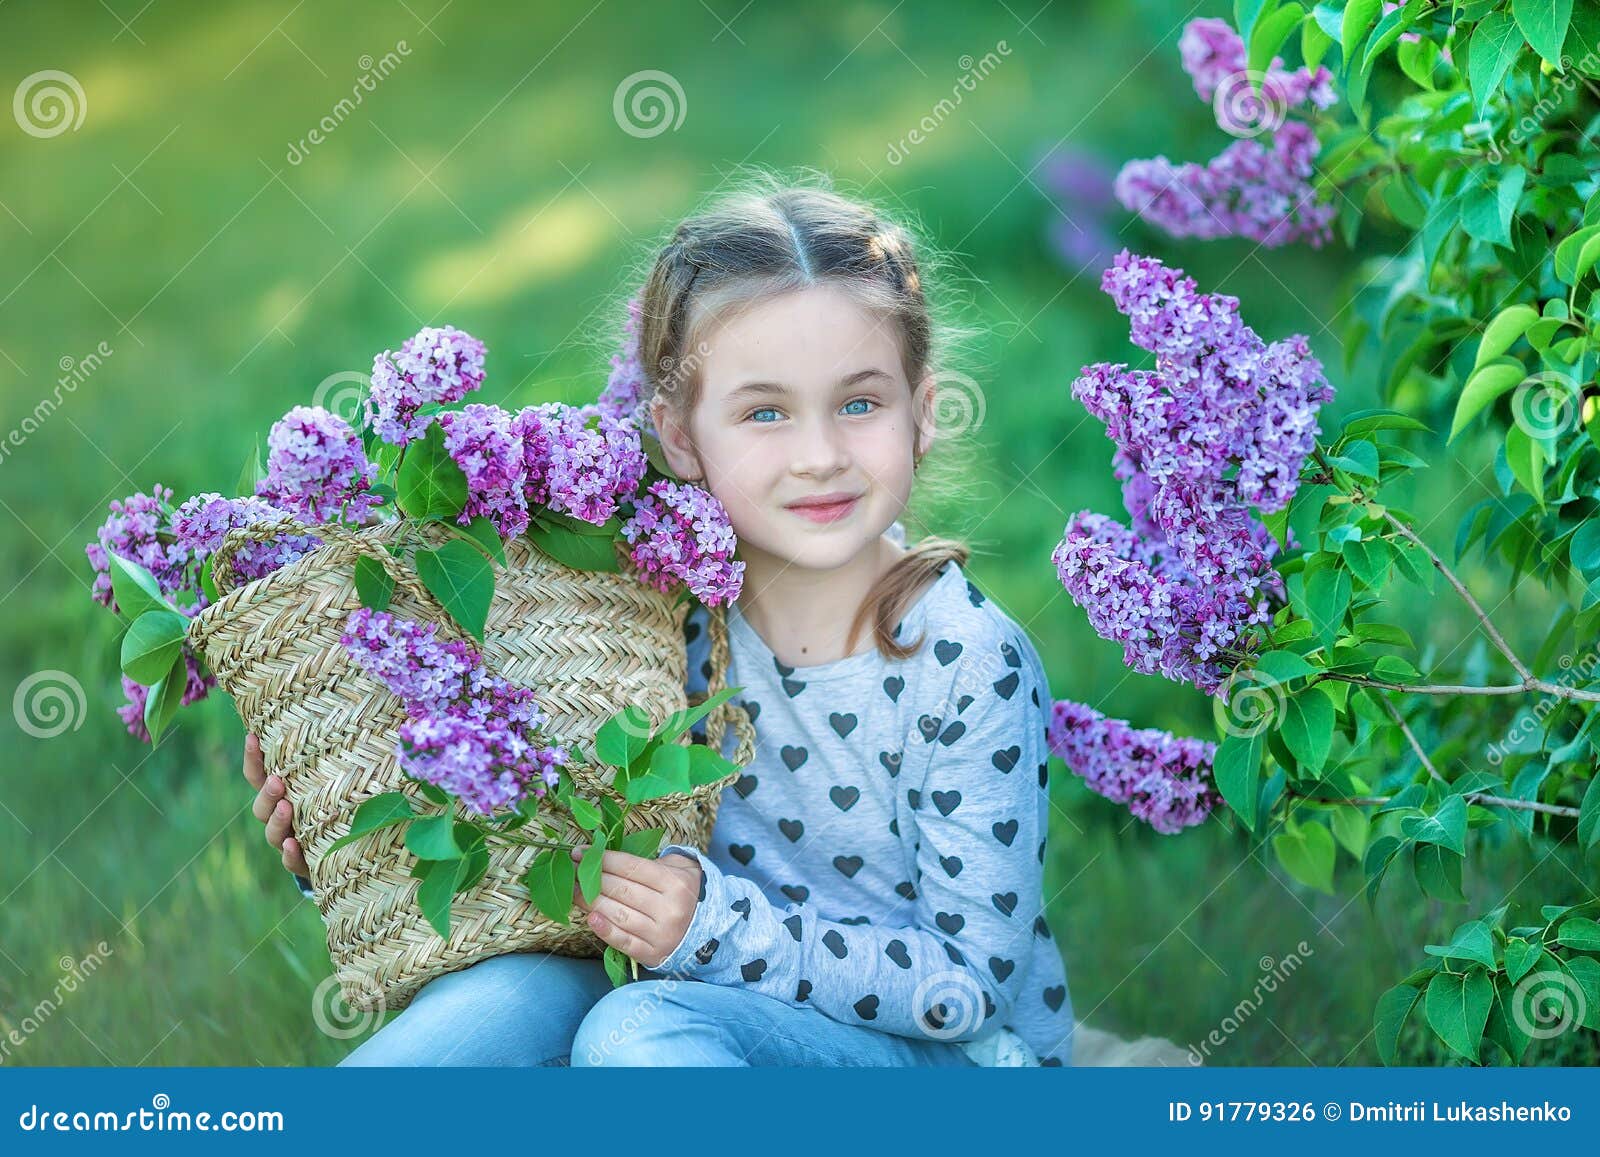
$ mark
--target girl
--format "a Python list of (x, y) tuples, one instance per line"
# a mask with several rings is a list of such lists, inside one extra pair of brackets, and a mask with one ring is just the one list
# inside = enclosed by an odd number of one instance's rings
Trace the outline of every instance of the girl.
[[(758, 731), (755, 759), (722, 795), (709, 851), (671, 844), (652, 859), (606, 851), (600, 896), (585, 916), (594, 932), (644, 965), (643, 978), (613, 991), (599, 961), (526, 953), (498, 957), (432, 981), (404, 1012), (353, 1052), (344, 1064), (801, 1065), (1060, 1065), (1070, 1062), (1074, 1025), (1062, 959), (1044, 918), (1041, 880), (1048, 821), (1045, 670), (1023, 631), (964, 575), (965, 546), (932, 536), (907, 548), (901, 524), (922, 459), (934, 442), (934, 400), (945, 336), (935, 326), (909, 231), (830, 189), (764, 178), (681, 223), (654, 262), (640, 304), (641, 415), (653, 421), (673, 472), (703, 486), (725, 505), (746, 567), (741, 595), (728, 609), (730, 672)], [(258, 748), (247, 739), (245, 773), (260, 790), (255, 811), (290, 870), (306, 873), (280, 782), (264, 780)], [(703, 690), (709, 670), (706, 610), (698, 606), (686, 622), (692, 693)]]

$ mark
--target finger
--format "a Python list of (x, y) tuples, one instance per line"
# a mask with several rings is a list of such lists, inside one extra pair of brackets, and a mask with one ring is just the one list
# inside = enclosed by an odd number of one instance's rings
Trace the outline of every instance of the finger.
[(266, 839), (273, 847), (281, 849), (283, 843), (292, 833), (292, 805), (283, 799), (272, 813), (266, 824)]
[(285, 839), (282, 846), (283, 862), (285, 867), (294, 874), (310, 878), (310, 870), (297, 839), (291, 836)]
[(263, 756), (261, 752), (258, 739), (253, 735), (246, 735), (243, 768), (244, 775), (251, 786), (258, 789), (262, 787), (266, 777)]
[(592, 931), (603, 941), (635, 959), (655, 959), (657, 955), (652, 945), (640, 936), (624, 928), (620, 928), (607, 919), (603, 913), (594, 913), (587, 918), (587, 922)]
[[(630, 880), (651, 891), (664, 892), (670, 887), (673, 874), (671, 869), (654, 860), (615, 850), (603, 851), (601, 865), (603, 874), (608, 873)], [(587, 850), (587, 846), (573, 848), (573, 858), (579, 861)]]
[[(600, 885), (601, 895), (610, 897), (626, 907), (648, 912), (661, 901), (661, 894), (652, 891), (627, 878), (602, 871)], [(575, 880), (573, 894), (576, 902), (585, 909), (589, 907), (582, 894), (581, 886)]]
[(656, 918), (651, 911), (632, 907), (602, 893), (598, 898), (590, 911), (603, 917), (605, 921), (621, 930), (631, 932), (647, 938), (653, 938), (658, 926)]
[(267, 777), (256, 797), (252, 807), (255, 818), (259, 821), (266, 822), (278, 803), (284, 797), (284, 784), (282, 778), (274, 775)]

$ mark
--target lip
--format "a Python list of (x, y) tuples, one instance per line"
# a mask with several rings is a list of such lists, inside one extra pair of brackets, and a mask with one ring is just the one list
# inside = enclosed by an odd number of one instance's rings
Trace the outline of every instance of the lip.
[(842, 492), (816, 496), (789, 504), (785, 507), (800, 516), (817, 523), (824, 523), (836, 521), (845, 517), (853, 511), (861, 496)]

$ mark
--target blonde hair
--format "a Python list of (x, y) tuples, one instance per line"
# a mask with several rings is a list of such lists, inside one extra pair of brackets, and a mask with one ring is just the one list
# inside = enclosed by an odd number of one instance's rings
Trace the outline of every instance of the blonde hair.
[[(679, 223), (654, 257), (641, 296), (638, 355), (644, 383), (642, 406), (658, 396), (685, 425), (700, 396), (700, 337), (714, 320), (722, 320), (763, 300), (821, 283), (838, 287), (864, 307), (880, 312), (893, 326), (913, 398), (926, 374), (941, 372), (946, 351), (966, 332), (937, 321), (928, 301), (922, 265), (912, 230), (859, 200), (837, 194), (820, 173), (805, 182), (759, 170)], [(852, 620), (845, 651), (850, 654), (864, 624), (870, 620), (877, 649), (889, 659), (907, 659), (924, 641), (900, 642), (894, 631), (925, 585), (951, 560), (964, 567), (971, 551), (963, 541), (930, 535), (918, 539), (870, 589)], [(913, 454), (920, 431), (918, 407), (914, 406)]]

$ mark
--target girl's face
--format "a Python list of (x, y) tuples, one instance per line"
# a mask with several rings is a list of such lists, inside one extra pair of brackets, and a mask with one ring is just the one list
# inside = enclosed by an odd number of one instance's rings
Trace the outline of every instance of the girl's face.
[[(772, 564), (824, 571), (840, 567), (876, 542), (905, 509), (912, 487), (914, 455), (926, 452), (931, 439), (933, 377), (923, 378), (916, 399), (906, 378), (893, 324), (854, 302), (838, 289), (823, 284), (768, 299), (710, 327), (698, 352), (701, 395), (684, 431), (659, 404), (655, 416), (669, 463), (680, 477), (695, 478), (724, 504), (740, 544), (739, 554), (751, 567)], [(840, 500), (835, 506), (806, 509), (805, 502)], [(920, 434), (913, 420), (914, 412), (923, 415)]]

